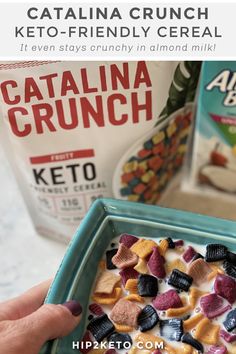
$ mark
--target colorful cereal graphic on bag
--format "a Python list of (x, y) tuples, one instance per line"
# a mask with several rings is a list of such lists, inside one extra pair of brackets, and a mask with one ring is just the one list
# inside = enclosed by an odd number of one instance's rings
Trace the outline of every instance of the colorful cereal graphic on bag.
[(215, 195), (224, 196), (228, 198), (235, 197), (236, 189), (236, 103), (235, 97), (236, 83), (236, 62), (213, 61), (211, 62), (204, 62), (200, 82), (199, 96), (197, 104), (196, 127), (194, 136), (192, 157), (189, 163), (190, 171), (190, 178), (184, 182), (184, 188), (193, 189), (200, 192), (205, 191)]
[(142, 202), (150, 204), (155, 204), (160, 198), (163, 192), (172, 178), (182, 165), (187, 148), (187, 143), (192, 121), (192, 106), (186, 104), (193, 101), (198, 75), (200, 68), (200, 63), (196, 62), (195, 63), (183, 62), (176, 69), (173, 81), (169, 91), (169, 97), (165, 109), (162, 111), (155, 128), (130, 148), (125, 154), (120, 161), (114, 176), (113, 187), (116, 197), (138, 202)]
[[(86, 328), (83, 340), (80, 343), (80, 352), (85, 353), (91, 353), (103, 349), (103, 353), (142, 354), (197, 354), (201, 353), (214, 354), (234, 354), (236, 350), (236, 274), (231, 270), (236, 268), (236, 254), (227, 249), (224, 245), (216, 243), (209, 244), (205, 246), (191, 243), (181, 240), (174, 240), (169, 237), (161, 239), (150, 239), (127, 234), (122, 234), (114, 239), (113, 243), (114, 247), (106, 250), (103, 260), (109, 255), (106, 269), (100, 269), (96, 277), (89, 305)], [(181, 269), (172, 267), (178, 265)], [(113, 257), (109, 258), (112, 250)]]

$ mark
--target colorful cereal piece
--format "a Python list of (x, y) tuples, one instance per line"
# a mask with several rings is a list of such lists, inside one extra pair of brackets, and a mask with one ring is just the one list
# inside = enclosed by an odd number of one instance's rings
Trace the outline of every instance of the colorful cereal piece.
[(140, 183), (138, 185), (133, 188), (133, 192), (136, 194), (140, 195), (141, 194), (145, 191), (147, 187), (146, 184)]
[(120, 287), (116, 287), (118, 288), (115, 288), (112, 294), (105, 294), (93, 295), (93, 301), (97, 302), (99, 304), (110, 305), (116, 303), (121, 296), (122, 294), (122, 289)]
[(102, 271), (106, 270), (106, 261), (105, 260), (101, 260), (99, 263), (99, 269)]
[(115, 329), (117, 332), (126, 333), (132, 332), (134, 328), (130, 326), (123, 325), (114, 323)]
[(236, 278), (236, 266), (235, 266), (227, 261), (224, 261), (223, 266), (224, 269), (227, 275), (228, 274), (230, 276), (234, 278)]
[(158, 144), (165, 139), (165, 133), (162, 131), (159, 132), (155, 135), (153, 136), (152, 140), (153, 144)]
[(212, 271), (211, 267), (202, 259), (200, 258), (190, 264), (188, 270), (188, 275), (192, 277), (195, 284), (200, 285), (204, 282), (208, 280), (208, 276)]
[(170, 308), (178, 308), (183, 306), (181, 299), (176, 291), (171, 289), (161, 294), (157, 295), (157, 297), (152, 301), (153, 305), (157, 310), (164, 311)]
[(227, 354), (228, 352), (227, 348), (226, 347), (221, 345), (222, 346), (217, 345), (215, 346), (211, 346), (208, 351), (207, 354)]
[(213, 345), (214, 345), (218, 342), (219, 336), (220, 326), (212, 323), (209, 319), (205, 318), (203, 320), (199, 322), (199, 323), (196, 327), (195, 333), (194, 334), (195, 338), (202, 342), (206, 344)]
[(224, 339), (227, 343), (231, 343), (236, 341), (236, 334), (234, 333), (232, 334), (222, 329), (220, 331), (220, 337)]
[(116, 249), (113, 249), (106, 251), (106, 268), (110, 270), (115, 269), (116, 269), (116, 267), (113, 263), (112, 261), (113, 255), (114, 257), (117, 252), (119, 250), (115, 248)]
[(138, 280), (136, 279), (128, 279), (125, 285), (125, 290), (128, 290), (130, 294), (137, 294), (138, 292)]
[(166, 274), (164, 265), (164, 261), (163, 258), (159, 252), (159, 248), (158, 247), (154, 247), (151, 256), (148, 261), (147, 265), (150, 272), (151, 273), (155, 276), (161, 279), (165, 278)]
[(211, 262), (220, 261), (226, 259), (227, 255), (227, 247), (221, 244), (208, 244), (206, 247), (206, 252), (205, 259), (207, 262)]
[(139, 258), (138, 264), (133, 268), (138, 272), (142, 274), (146, 274), (148, 273), (148, 269), (146, 261), (141, 258)]
[(146, 158), (152, 154), (152, 151), (147, 149), (143, 149), (138, 152), (138, 157), (142, 159)]
[(113, 273), (109, 271), (103, 271), (98, 277), (95, 286), (94, 294), (111, 294), (113, 291), (116, 285), (120, 282), (121, 278), (120, 276)]
[(166, 253), (169, 247), (169, 243), (166, 239), (162, 239), (164, 240), (161, 240), (160, 244), (159, 242), (158, 248), (160, 255), (164, 256)]
[(141, 258), (145, 258), (150, 254), (152, 253), (153, 247), (157, 246), (157, 245), (153, 240), (139, 239), (139, 241), (138, 241), (131, 247), (131, 251), (135, 253)]
[(171, 274), (168, 281), (168, 284), (176, 288), (181, 290), (188, 291), (191, 285), (192, 285), (193, 279), (191, 276), (185, 273), (178, 270), (179, 269), (174, 269)]
[(125, 325), (136, 328), (137, 326), (137, 319), (142, 309), (139, 306), (132, 302), (124, 299), (120, 299), (115, 305), (112, 310), (110, 314), (110, 317), (115, 323)]
[(143, 144), (144, 148), (149, 150), (152, 149), (153, 145), (153, 143), (151, 139), (147, 141)]
[(214, 293), (215, 294), (204, 295), (206, 296), (201, 297), (200, 302), (200, 306), (202, 310), (202, 311), (207, 318), (212, 319), (221, 315), (232, 308), (231, 307), (228, 303), (228, 305), (225, 305), (223, 300), (222, 297), (221, 297)]
[(87, 328), (92, 334), (97, 341), (100, 342), (105, 338), (111, 333), (113, 332), (115, 328), (112, 322), (111, 322), (106, 314), (101, 315), (101, 316), (93, 318), (88, 325)]
[(155, 174), (152, 170), (148, 170), (145, 174), (141, 176), (141, 181), (144, 183), (149, 183), (151, 179), (151, 178), (155, 176)]
[(183, 334), (183, 321), (180, 319), (170, 319), (166, 320), (161, 320), (160, 323), (160, 334), (165, 338), (171, 341), (180, 341)]
[(157, 295), (158, 289), (158, 279), (153, 276), (145, 274), (140, 274), (138, 278), (138, 294), (143, 297), (154, 297)]
[(167, 135), (169, 138), (176, 132), (177, 128), (176, 124), (175, 123), (176, 122), (171, 123), (167, 128)]
[(132, 172), (128, 173), (124, 173), (121, 177), (121, 178), (122, 183), (126, 183), (124, 184), (128, 183), (134, 179), (134, 173), (130, 173)]
[(80, 342), (80, 351), (82, 354), (86, 354), (91, 351), (91, 350), (93, 347), (93, 341), (92, 339), (89, 331), (86, 331), (81, 341)]
[(138, 166), (138, 163), (135, 159), (134, 161), (128, 162), (123, 166), (123, 170), (125, 173), (129, 173), (134, 171), (136, 170)]
[(120, 192), (122, 196), (130, 196), (132, 193), (132, 188), (128, 186), (126, 187), (124, 187), (120, 189)]
[(123, 298), (130, 301), (133, 301), (143, 303), (144, 301), (144, 300), (140, 295), (136, 294), (129, 294), (131, 295), (127, 295), (127, 296)]
[(181, 259), (178, 258), (172, 261), (167, 263), (166, 267), (167, 273), (171, 273), (174, 269), (177, 269), (183, 272), (186, 272), (186, 266)]
[(199, 290), (199, 289), (193, 287), (190, 289), (189, 296), (189, 301), (192, 308), (193, 309), (196, 305), (199, 298), (204, 295), (208, 294), (207, 292)]
[(159, 317), (156, 311), (151, 305), (148, 305), (143, 308), (138, 317), (138, 325), (141, 332), (145, 332), (155, 327), (155, 326), (159, 321)]
[(195, 249), (191, 246), (189, 246), (186, 250), (183, 255), (183, 259), (184, 259), (186, 263), (189, 263), (193, 258), (196, 254), (196, 253)]
[(138, 237), (134, 236), (135, 235), (126, 234), (122, 234), (120, 237), (119, 242), (124, 244), (126, 247), (130, 248), (135, 243), (139, 240)]
[(218, 274), (216, 278), (214, 284), (214, 289), (216, 293), (224, 298), (230, 303), (232, 304), (233, 303), (236, 301), (236, 281), (230, 277), (226, 275), (222, 274)]
[(192, 309), (190, 305), (185, 305), (185, 306), (178, 308), (171, 308), (166, 311), (167, 316), (170, 317), (177, 317), (182, 316), (189, 313)]
[(194, 261), (201, 258), (202, 259), (204, 259), (203, 255), (199, 254), (201, 253), (196, 253), (192, 259), (191, 261), (193, 262)]
[(121, 277), (123, 286), (125, 286), (125, 285), (127, 281), (127, 280), (132, 279), (137, 279), (139, 274), (136, 270), (133, 269), (135, 268), (129, 267), (131, 268), (126, 268), (119, 272), (119, 273)]
[(170, 249), (174, 249), (175, 248), (175, 244), (172, 238), (170, 237), (169, 237), (166, 239), (168, 243), (168, 248)]
[(148, 165), (150, 169), (156, 172), (160, 169), (163, 164), (163, 159), (162, 159), (158, 156), (157, 156), (150, 158), (148, 161)]
[(89, 308), (90, 312), (94, 314), (95, 315), (99, 316), (103, 314), (104, 314), (104, 312), (101, 306), (96, 303), (93, 303), (89, 305)]
[(205, 316), (201, 313), (200, 313), (196, 314), (197, 315), (191, 317), (183, 322), (184, 328), (185, 331), (187, 332), (194, 328), (204, 317)]
[(224, 326), (227, 331), (230, 332), (236, 328), (236, 309), (234, 309), (228, 313), (224, 322), (223, 323)]
[(128, 200), (130, 201), (137, 202), (139, 199), (139, 195), (131, 194), (129, 195), (128, 196)]
[(227, 261), (233, 265), (236, 266), (236, 254), (232, 252), (229, 252), (228, 250), (227, 255)]
[(184, 245), (184, 241), (182, 240), (178, 240), (173, 243), (175, 243), (175, 247), (182, 247)]
[(127, 346), (126, 345), (125, 343), (129, 343), (131, 346), (133, 342), (129, 334), (114, 332), (108, 336), (108, 341), (113, 343), (112, 344), (118, 349), (123, 349)]
[(117, 268), (122, 269), (131, 267), (137, 264), (138, 262), (138, 256), (134, 253), (122, 243), (120, 243), (119, 246), (117, 253), (113, 256), (112, 261), (112, 262)]
[(194, 339), (190, 333), (185, 333), (182, 337), (182, 342), (187, 344), (191, 346), (201, 353), (204, 353), (204, 348), (203, 346), (198, 340)]

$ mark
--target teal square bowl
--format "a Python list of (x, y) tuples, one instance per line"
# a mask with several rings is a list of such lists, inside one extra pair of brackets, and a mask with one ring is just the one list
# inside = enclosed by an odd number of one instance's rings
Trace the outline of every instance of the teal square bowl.
[(104, 252), (113, 238), (122, 233), (128, 233), (140, 236), (146, 236), (150, 238), (170, 237), (174, 239), (181, 239), (199, 244), (215, 243), (216, 242), (223, 243), (233, 251), (236, 251), (236, 223), (232, 221), (224, 220), (172, 209), (165, 208), (118, 200), (106, 199), (99, 199), (94, 202), (74, 236), (69, 246), (51, 287), (46, 298), (46, 303), (61, 304), (66, 301), (74, 299), (79, 301), (82, 305), (84, 310), (81, 323), (71, 334), (64, 338), (48, 342), (41, 351), (41, 354), (72, 354), (80, 352), (72, 347), (73, 341), (77, 342), (81, 339), (85, 330), (90, 293), (97, 271), (99, 262)]

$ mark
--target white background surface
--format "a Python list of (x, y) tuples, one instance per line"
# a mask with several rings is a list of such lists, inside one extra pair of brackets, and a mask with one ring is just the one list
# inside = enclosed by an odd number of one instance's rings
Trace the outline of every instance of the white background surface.
[(7, 162), (1, 147), (0, 148), (0, 240), (0, 301), (8, 299), (21, 293), (30, 287), (48, 278), (53, 277), (60, 263), (66, 249), (65, 245), (41, 237), (36, 234), (34, 230), (13, 175)]

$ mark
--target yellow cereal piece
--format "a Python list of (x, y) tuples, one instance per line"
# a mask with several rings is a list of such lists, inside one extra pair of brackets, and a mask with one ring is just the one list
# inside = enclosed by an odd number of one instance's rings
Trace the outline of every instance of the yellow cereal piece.
[(166, 311), (167, 316), (170, 317), (176, 317), (186, 314), (193, 309), (191, 307), (190, 305), (187, 305), (179, 308), (171, 308)]
[(157, 134), (153, 136), (152, 141), (154, 144), (158, 144), (159, 143), (165, 139), (165, 133), (162, 131), (158, 132)]
[(178, 258), (172, 261), (167, 263), (166, 268), (167, 273), (170, 273), (174, 270), (172, 269), (177, 269), (183, 272), (186, 272), (186, 267), (185, 263)]
[(134, 243), (130, 249), (130, 250), (136, 254), (141, 258), (145, 258), (150, 254), (152, 253), (153, 249), (153, 247), (157, 247), (157, 243), (152, 240), (140, 239), (138, 241)]
[(182, 154), (186, 153), (187, 149), (187, 144), (181, 144), (178, 148), (177, 152), (180, 154)]
[(232, 149), (233, 154), (236, 155), (236, 145), (234, 145)]
[(181, 347), (178, 352), (180, 354), (198, 354), (198, 351), (196, 350), (191, 346), (187, 344), (182, 344)]
[(106, 305), (114, 304), (118, 301), (122, 294), (122, 290), (120, 287), (116, 287), (118, 288), (115, 288), (112, 294), (98, 294), (100, 295), (94, 294), (92, 297), (95, 302), (99, 304), (108, 304)]
[(111, 294), (113, 291), (116, 285), (120, 282), (121, 278), (120, 275), (117, 275), (113, 273), (110, 271), (104, 270), (106, 271), (101, 272), (98, 277), (96, 282), (94, 292), (96, 295), (99, 294)]
[(143, 303), (144, 301), (144, 300), (140, 295), (136, 294), (129, 294), (131, 295), (127, 295), (127, 296), (123, 298), (130, 301), (133, 301)]
[(169, 245), (167, 240), (165, 239), (161, 240), (161, 241), (158, 246), (159, 253), (163, 256), (164, 256), (168, 249), (168, 247)]
[(137, 286), (138, 284), (138, 280), (136, 279), (128, 279), (125, 285), (125, 290), (128, 290), (130, 294), (137, 294), (138, 292)]
[(196, 330), (194, 333), (194, 337), (199, 340), (199, 341), (209, 345), (213, 345), (218, 343), (219, 337), (220, 325), (213, 324), (209, 319), (205, 318), (204, 319), (200, 321), (198, 325), (196, 326)]
[(182, 302), (183, 306), (186, 306), (187, 305), (187, 301), (186, 296), (182, 296), (180, 297)]
[(99, 269), (101, 270), (105, 270), (106, 268), (106, 261), (105, 260), (101, 260), (99, 263)]
[(207, 278), (208, 280), (209, 281), (216, 277), (219, 274), (224, 274), (223, 268), (222, 270), (218, 265), (214, 264), (211, 264), (210, 266), (212, 270), (213, 271), (209, 274)]
[(155, 175), (154, 171), (150, 170), (148, 170), (141, 178), (142, 182), (147, 183), (148, 183), (153, 176), (155, 176)]
[(180, 131), (179, 136), (180, 140), (181, 139), (185, 137), (188, 136), (188, 135), (190, 131), (190, 127), (188, 127)]
[(139, 195), (132, 194), (128, 196), (128, 200), (131, 201), (135, 202), (138, 201), (139, 197)]
[(136, 161), (130, 161), (132, 162), (128, 162), (123, 166), (123, 170), (125, 173), (129, 173), (135, 171), (136, 171), (136, 170), (138, 166), (138, 162)]
[(141, 258), (140, 258), (138, 263), (134, 268), (136, 271), (142, 274), (147, 274), (149, 272), (148, 269), (146, 261)]
[(128, 354), (149, 354), (152, 352), (146, 349), (140, 349), (134, 346), (129, 350)]
[(204, 295), (208, 294), (208, 292), (202, 291), (196, 288), (191, 287), (190, 289), (189, 296), (189, 301), (192, 308), (193, 309), (196, 305), (199, 298)]
[(174, 123), (170, 124), (167, 129), (167, 133), (168, 137), (170, 137), (176, 132), (177, 128), (176, 123), (175, 125), (175, 121)]
[(115, 328), (117, 332), (128, 333), (133, 331), (134, 329), (135, 328), (125, 325), (123, 325), (114, 323)]
[(138, 168), (139, 168), (145, 171), (149, 168), (148, 167), (147, 161), (143, 161), (138, 164)]
[[(137, 333), (139, 334), (135, 337), (135, 341), (138, 342), (142, 343), (142, 346), (146, 349), (152, 350), (152, 351), (156, 348), (157, 344), (165, 343), (164, 342), (164, 340), (162, 338), (149, 333)], [(150, 344), (152, 344), (153, 348), (150, 348)]]
[(201, 313), (196, 314), (198, 315), (193, 316), (188, 319), (184, 321), (183, 322), (184, 330), (187, 332), (194, 328), (204, 317), (205, 316)]

